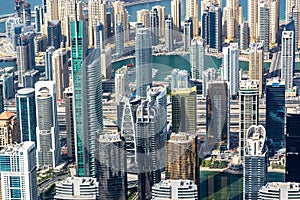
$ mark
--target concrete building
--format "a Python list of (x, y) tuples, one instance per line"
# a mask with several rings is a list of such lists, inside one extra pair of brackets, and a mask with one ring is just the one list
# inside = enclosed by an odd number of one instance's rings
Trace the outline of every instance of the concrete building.
[(285, 200), (300, 199), (300, 188), (299, 183), (291, 182), (272, 182), (268, 183), (259, 190), (258, 199), (261, 200)]
[(110, 48), (105, 48), (101, 50), (101, 67), (102, 75), (103, 79), (111, 79), (112, 77), (112, 49)]
[(255, 126), (257, 125), (251, 125), (247, 131), (245, 149), (244, 177), (243, 184), (243, 199), (248, 200), (258, 200), (258, 193), (261, 187), (265, 185), (267, 182), (268, 153), (268, 149), (266, 145), (266, 131), (262, 125)]
[(249, 37), (250, 39), (249, 33), (249, 29), (248, 22), (244, 22), (239, 25), (239, 36), (238, 40), (239, 42), (239, 46), (241, 50), (245, 50), (249, 48)]
[(279, 0), (271, 0), (270, 3), (270, 15), (269, 32), (270, 48), (276, 45), (278, 41), (279, 40), (277, 40), (279, 32)]
[(263, 42), (261, 43), (250, 43), (249, 49), (250, 47), (249, 58), (249, 80), (254, 81), (254, 80), (258, 80), (259, 90), (259, 96), (262, 96), (263, 92), (263, 69), (264, 59), (264, 55), (263, 50), (264, 44)]
[(258, 36), (257, 30), (258, 28), (258, 2), (260, 1), (256, 0), (250, 0), (252, 1), (248, 1), (248, 20), (250, 32), (250, 42), (255, 42), (257, 40)]
[(177, 32), (181, 32), (181, 1), (179, 0), (172, 0), (171, 3), (171, 15), (173, 19), (174, 23), (174, 27), (176, 31)]
[(258, 19), (257, 32), (259, 41), (264, 43), (264, 48), (263, 46), (264, 52), (268, 52), (269, 51), (270, 39), (270, 11), (269, 2), (264, 1), (260, 1), (258, 4)]
[(123, 96), (125, 97), (129, 97), (130, 93), (129, 86), (129, 78), (127, 66), (124, 66), (119, 69), (115, 71), (115, 79), (114, 77), (115, 83), (115, 87), (116, 101), (119, 102), (119, 101)]
[(202, 80), (202, 74), (205, 68), (205, 43), (203, 40), (194, 38), (191, 42), (190, 55), (190, 59), (192, 75), (192, 79), (201, 80)]
[(205, 70), (202, 74), (202, 96), (206, 98), (208, 86), (208, 83), (211, 81), (217, 80), (218, 78), (218, 76), (217, 71), (213, 68), (209, 68)]
[(17, 117), (17, 114), (5, 111), (0, 114), (0, 148), (2, 149), (6, 147), (8, 145), (12, 145), (16, 143), (20, 143), (21, 142), (21, 138), (19, 129), (19, 125)]
[(56, 91), (55, 82), (51, 81), (40, 81), (35, 84), (36, 115), (37, 126), (36, 130), (37, 146), (37, 166), (39, 169), (50, 168), (54, 168), (58, 165), (60, 156), (59, 131), (57, 121)]
[[(2, 195), (1, 198), (7, 200), (11, 200), (18, 199), (23, 200), (34, 199), (38, 199), (37, 190), (37, 175), (35, 143), (31, 141), (27, 141), (19, 144), (9, 145), (0, 151), (0, 162), (1, 184), (1, 191)], [(13, 163), (15, 164), (8, 164)]]
[(56, 194), (54, 197), (55, 200), (63, 200), (67, 199), (78, 200), (98, 200), (99, 198), (99, 183), (96, 178), (84, 177), (68, 177), (67, 179), (60, 182), (56, 184)]
[(239, 54), (238, 43), (230, 43), (229, 46), (227, 46), (223, 47), (223, 75), (222, 79), (226, 81), (228, 81), (230, 96), (234, 98), (235, 97), (238, 95), (239, 87)]
[(152, 200), (169, 200), (167, 199), (177, 200), (184, 199), (189, 200), (193, 200), (197, 199), (197, 185), (194, 184), (193, 181), (187, 180), (164, 180), (159, 183), (154, 185), (152, 188)]
[[(159, 29), (161, 29), (159, 21), (158, 9), (154, 7), (152, 7), (152, 9), (150, 11), (150, 28), (149, 28), (151, 33), (152, 45), (155, 46), (159, 44)], [(164, 24), (163, 25), (164, 27)]]
[(150, 11), (146, 9), (141, 9), (143, 10), (138, 10), (137, 13), (137, 22), (139, 23), (141, 23), (145, 26), (143, 27), (150, 28)]
[(112, 2), (113, 17), (114, 27), (114, 31), (116, 34), (117, 30), (117, 23), (121, 23), (123, 27), (124, 41), (125, 42), (129, 41), (129, 25), (128, 16), (128, 12), (125, 8), (125, 3), (121, 1), (114, 1), (116, 2)]
[(48, 45), (48, 46), (52, 46), (56, 49), (60, 48), (61, 46), (62, 37), (61, 32), (61, 22), (58, 20), (49, 20), (47, 26), (47, 33), (48, 39), (47, 37)]
[(193, 18), (191, 17), (186, 19), (185, 18), (184, 24), (183, 31), (184, 35), (183, 33), (184, 48), (184, 51), (189, 51), (191, 44), (191, 42), (193, 38)]
[(47, 48), (46, 51), (44, 59), (45, 61), (45, 74), (48, 81), (52, 81), (53, 79), (53, 61), (52, 59), (54, 51), (56, 50), (55, 47), (51, 46)]
[(197, 36), (198, 36), (199, 31), (198, 18), (198, 1), (196, 0), (187, 0), (186, 3), (186, 14), (185, 18), (192, 18), (192, 22), (193, 32), (191, 39), (192, 39)]
[(67, 87), (64, 92), (65, 106), (65, 119), (66, 125), (67, 141), (67, 145), (68, 157), (74, 159), (74, 161), (76, 156), (75, 149), (76, 144), (75, 139), (75, 132), (74, 127), (75, 129), (74, 122), (73, 101), (73, 88), (71, 87)]
[(295, 54), (294, 39), (295, 39), (293, 31), (283, 31), (282, 36), (282, 42), (281, 61), (281, 79), (283, 79), (285, 81), (286, 89), (291, 89), (293, 86), (293, 79), (295, 64)]
[(171, 90), (173, 90), (189, 88), (190, 84), (190, 77), (189, 72), (185, 70), (174, 69), (172, 70), (171, 79)]
[(165, 45), (170, 53), (171, 52), (174, 50), (174, 26), (173, 19), (170, 15), (165, 18), (165, 28), (164, 32), (165, 30), (164, 36), (165, 34)]

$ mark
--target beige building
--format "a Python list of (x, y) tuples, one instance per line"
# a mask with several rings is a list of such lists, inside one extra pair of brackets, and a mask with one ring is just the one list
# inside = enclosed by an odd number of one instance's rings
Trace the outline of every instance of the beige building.
[(158, 6), (160, 5), (152, 7), (152, 10), (156, 8), (158, 12), (159, 24), (159, 36), (162, 37), (164, 36), (165, 22), (165, 7), (163, 6)]
[(250, 46), (249, 57), (249, 79), (252, 80), (258, 80), (259, 82), (259, 94), (261, 97), (263, 90), (262, 91), (263, 76), (263, 65), (264, 61), (263, 50), (263, 43), (250, 43), (249, 48)]
[(0, 147), (1, 149), (5, 147), (9, 144), (14, 144), (15, 142), (20, 143), (21, 141), (20, 131), (19, 128), (17, 116), (15, 113), (9, 112), (4, 111), (4, 112), (0, 114)]
[(69, 88), (69, 76), (68, 61), (70, 57), (70, 51), (64, 48), (60, 48), (53, 52), (52, 60), (53, 68), (53, 80), (55, 81), (56, 85), (56, 95), (57, 99), (62, 99), (64, 98), (63, 93), (68, 86)]
[(125, 8), (125, 6), (124, 2), (120, 1), (114, 1), (116, 2), (112, 2), (113, 13), (114, 23), (114, 31), (116, 34), (116, 24), (119, 22), (121, 22), (123, 26), (124, 36), (124, 42), (130, 41), (129, 40), (129, 25), (128, 16), (128, 12)]
[[(99, 24), (102, 23), (105, 28), (107, 27), (106, 20), (106, 4), (105, 0), (89, 0), (88, 3), (88, 14), (89, 28), (88, 26), (89, 32), (89, 46), (92, 47), (95, 45), (94, 36), (94, 27)], [(105, 31), (106, 35), (105, 38), (107, 38), (107, 31)]]
[(269, 26), (270, 26), (269, 30), (270, 36), (269, 35), (270, 41), (270, 47), (272, 47), (276, 45), (276, 41), (278, 33), (279, 27), (279, 0), (270, 0), (270, 21)]
[(150, 27), (150, 11), (145, 9), (141, 9), (143, 10), (138, 10), (137, 13), (137, 22), (143, 23), (144, 26), (148, 28)]
[(241, 17), (240, 19), (240, 15), (242, 15), (242, 8), (243, 7), (239, 6), (239, 0), (227, 0), (226, 2), (226, 6), (224, 9), (224, 17), (223, 21), (225, 22), (226, 26), (226, 39), (228, 39), (230, 41), (236, 41), (238, 37), (238, 24), (240, 24), (242, 19)]
[(181, 27), (181, 0), (172, 0), (171, 3), (171, 15), (173, 18), (174, 25), (174, 29), (178, 32), (180, 31)]
[(198, 35), (199, 24), (198, 21), (198, 0), (186, 0), (186, 19), (187, 19), (191, 17), (192, 17), (193, 23), (193, 37), (199, 36)]
[(256, 41), (258, 37), (258, 4), (258, 0), (249, 0), (248, 3), (248, 20), (250, 32), (250, 42), (256, 42)]

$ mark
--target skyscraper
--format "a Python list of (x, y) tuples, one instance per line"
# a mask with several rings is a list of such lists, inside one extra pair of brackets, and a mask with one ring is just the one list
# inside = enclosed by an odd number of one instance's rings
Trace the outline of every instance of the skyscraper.
[(276, 200), (281, 200), (286, 199), (284, 200), (300, 199), (300, 187), (299, 183), (291, 182), (269, 182), (259, 190), (258, 199), (261, 200), (269, 199)]
[(191, 39), (192, 39), (197, 36), (198, 36), (199, 30), (198, 32), (199, 27), (198, 22), (198, 1), (196, 0), (187, 0), (186, 3), (186, 14), (185, 18), (192, 18), (192, 22), (193, 32)]
[(245, 50), (248, 48), (249, 48), (249, 37), (250, 39), (249, 33), (249, 29), (248, 22), (244, 22), (239, 25), (239, 39), (238, 37), (239, 45), (240, 49)]
[(267, 153), (268, 155), (268, 149), (266, 145), (266, 131), (262, 125), (255, 126), (257, 125), (251, 125), (247, 131), (246, 139), (245, 152), (245, 158), (243, 188), (243, 199), (248, 200), (258, 200), (258, 195), (259, 189), (267, 183), (267, 176), (268, 158)]
[(45, 11), (46, 13), (46, 22), (52, 20), (57, 20), (59, 19), (59, 15), (58, 11), (59, 9), (58, 4), (58, 0), (46, 0), (46, 6), (47, 10)]
[(218, 76), (217, 71), (213, 68), (209, 68), (203, 72), (202, 75), (202, 96), (206, 98), (208, 86), (209, 82), (212, 81), (217, 80)]
[(41, 6), (36, 6), (34, 7), (35, 13), (35, 30), (38, 34), (39, 33), (42, 31), (42, 27), (44, 24), (44, 11), (43, 6), (39, 5)]
[[(105, 28), (110, 25), (106, 24), (106, 4), (105, 0), (89, 0), (88, 3), (88, 18), (89, 24), (88, 28), (89, 36), (89, 45), (90, 47), (95, 46), (96, 42), (95, 40), (94, 42), (94, 36), (95, 26), (99, 25), (101, 22)], [(103, 39), (106, 39), (107, 37), (107, 31), (104, 31)]]
[(60, 48), (53, 52), (52, 57), (52, 63), (53, 77), (53, 81), (55, 81), (56, 85), (56, 91), (57, 99), (63, 99), (63, 93), (66, 88), (69, 87), (69, 74), (68, 63), (70, 55), (70, 51), (64, 48)]
[(150, 28), (149, 28), (151, 33), (152, 45), (154, 46), (159, 44), (159, 29), (161, 29), (159, 22), (158, 9), (154, 7), (153, 7), (150, 12)]
[(263, 89), (263, 70), (264, 58), (263, 49), (264, 43), (262, 42), (260, 43), (250, 43), (249, 49), (250, 47), (249, 58), (249, 80), (258, 80), (259, 82), (259, 95), (261, 96), (263, 92), (262, 87)]
[(220, 52), (222, 49), (222, 13), (221, 8), (219, 5), (215, 4), (205, 8), (204, 12), (202, 14), (202, 37), (205, 41), (207, 43), (205, 44), (209, 46), (209, 51), (216, 52)]
[(53, 79), (53, 59), (52, 59), (54, 51), (55, 51), (55, 47), (51, 46), (46, 49), (45, 58), (45, 72), (47, 80), (52, 81)]
[(294, 32), (292, 31), (283, 31), (282, 34), (282, 42), (281, 61), (281, 80), (282, 78), (285, 82), (286, 89), (288, 89), (292, 88), (293, 84), (293, 76), (295, 64), (295, 50), (294, 43), (295, 45), (294, 38)]
[(174, 21), (174, 25), (175, 29), (177, 32), (181, 32), (181, 1), (179, 0), (172, 0), (171, 3), (171, 15)]
[(269, 30), (270, 37), (269, 35), (270, 43), (270, 47), (272, 47), (278, 42), (277, 38), (279, 33), (279, 0), (271, 0), (270, 3), (270, 17)]
[(223, 10), (224, 12), (224, 16), (226, 32), (226, 39), (230, 41), (236, 41), (238, 36), (238, 27), (240, 15), (242, 15), (242, 13), (240, 13), (240, 9), (239, 0), (227, 0), (226, 3), (226, 8), (225, 6)]
[(61, 22), (58, 20), (50, 20), (46, 23), (48, 23), (47, 30), (48, 42), (48, 46), (52, 46), (56, 49), (60, 48), (62, 39), (61, 32)]
[(161, 170), (160, 161), (161, 163), (160, 150), (161, 146), (160, 142), (159, 117), (160, 117), (158, 111), (159, 107), (157, 105), (154, 101), (147, 100), (143, 100), (141, 104), (137, 109), (136, 134), (137, 163), (138, 169), (138, 191), (139, 199), (144, 200), (151, 199), (151, 188), (155, 183), (159, 183), (161, 180)]
[(112, 3), (113, 13), (114, 31), (116, 34), (117, 30), (117, 23), (121, 22), (123, 27), (124, 41), (125, 42), (129, 41), (129, 25), (128, 16), (128, 12), (125, 8), (124, 2), (120, 1), (115, 1), (113, 2)]
[[(38, 199), (37, 190), (37, 178), (36, 155), (35, 146), (34, 142), (27, 141), (19, 144), (9, 145), (5, 148), (0, 151), (0, 165), (1, 181), (2, 199), (12, 200), (17, 199), (23, 200), (34, 199)], [(15, 164), (8, 164), (13, 163)]]
[(199, 179), (200, 179), (199, 160), (197, 150), (197, 137), (193, 135), (186, 133), (182, 132), (177, 134), (171, 133), (170, 140), (166, 141), (165, 146), (165, 158), (166, 162), (165, 173), (165, 178), (168, 179), (178, 180), (180, 179), (193, 181), (199, 188), (200, 184)]
[(104, 49), (106, 41), (105, 40), (105, 34), (106, 34), (104, 25), (101, 23), (97, 24), (99, 25), (94, 26), (94, 33), (93, 38), (94, 36), (94, 48), (97, 48)]
[(191, 42), (190, 55), (190, 59), (192, 75), (192, 79), (202, 80), (202, 74), (205, 68), (205, 44), (203, 40), (194, 38)]
[(273, 144), (275, 148), (283, 146), (284, 142), (285, 112), (285, 86), (284, 81), (281, 81), (277, 78), (272, 78), (274, 79), (267, 80), (266, 89), (266, 128), (267, 138), (272, 141)]
[(138, 10), (137, 13), (137, 22), (141, 23), (145, 26), (143, 27), (150, 28), (150, 11), (146, 9), (141, 9), (143, 10)]
[(25, 88), (17, 91), (16, 99), (17, 113), (18, 118), (20, 126), (21, 136), (21, 140), (22, 142), (27, 141), (31, 141), (36, 142), (36, 126), (37, 128), (36, 121), (35, 90), (32, 88)]
[(165, 27), (165, 16), (166, 18), (165, 7), (163, 6), (157, 5), (152, 7), (152, 10), (156, 10), (158, 18), (158, 28), (159, 26), (158, 31), (159, 37), (163, 37), (165, 33), (164, 31)]
[(125, 97), (129, 97), (130, 93), (129, 86), (129, 82), (128, 71), (127, 66), (124, 66), (117, 70), (116, 69), (115, 75), (115, 79), (114, 77), (115, 83), (115, 91), (117, 103), (123, 96)]
[(208, 87), (206, 99), (206, 143), (208, 146), (210, 152), (216, 144), (218, 144), (229, 147), (229, 130), (230, 126), (229, 113), (230, 108), (229, 107), (229, 93), (228, 86), (226, 81), (212, 81), (208, 83)]
[(192, 134), (196, 134), (196, 89), (194, 86), (193, 88), (189, 88), (173, 90), (171, 95), (172, 107), (172, 128), (173, 132), (188, 132)]
[(184, 51), (189, 51), (191, 45), (191, 41), (193, 38), (193, 18), (191, 17), (187, 19), (185, 19), (184, 24), (184, 32), (183, 30), (184, 34), (183, 36), (184, 44)]
[(101, 182), (99, 186), (99, 199), (112, 200), (118, 199), (121, 200), (127, 200), (127, 173), (126, 159), (125, 142), (123, 138), (121, 138), (119, 134), (111, 133), (105, 133), (100, 135), (96, 142), (97, 173), (96, 176)]
[(16, 114), (11, 112), (5, 111), (0, 114), (0, 148), (2, 149), (6, 147), (8, 145), (12, 145), (16, 143), (20, 143), (21, 142), (21, 138), (19, 128), (18, 120)]
[(149, 29), (145, 28), (138, 28), (136, 34), (136, 39), (135, 37), (136, 42), (135, 46), (136, 64), (136, 94), (141, 97), (145, 99), (146, 95), (147, 88), (152, 86), (152, 50), (151, 37)]
[(66, 125), (67, 139), (68, 157), (74, 159), (74, 161), (76, 156), (75, 147), (76, 146), (75, 139), (74, 121), (73, 102), (73, 91), (72, 87), (67, 87), (64, 92), (65, 106), (65, 113)]
[(258, 82), (257, 80), (252, 81), (248, 80), (243, 80), (240, 82), (239, 101), (240, 114), (239, 121), (239, 126), (240, 130), (239, 137), (239, 146), (240, 158), (243, 162), (245, 153), (244, 153), (246, 145), (247, 129), (252, 125), (258, 125), (259, 119), (259, 95), (258, 97), (259, 91), (258, 92), (259, 87)]
[(229, 46), (227, 46), (223, 47), (223, 80), (224, 80), (228, 81), (229, 87), (230, 96), (236, 96), (238, 95), (239, 85), (239, 54), (238, 43), (230, 43)]
[(125, 43), (124, 35), (124, 31), (123, 24), (121, 22), (117, 22), (116, 25), (115, 39), (116, 47), (116, 52), (117, 56), (121, 57), (122, 55), (123, 57), (124, 51), (124, 41)]
[(14, 0), (14, 5), (15, 17), (17, 17), (21, 19), (21, 23), (25, 24), (25, 26), (30, 26), (31, 24), (31, 6), (27, 1), (21, 0)]
[(296, 111), (289, 111), (286, 116), (286, 133), (285, 137), (286, 141), (286, 168), (285, 181), (290, 182), (300, 182), (300, 179), (298, 175), (299, 174), (300, 160), (300, 135), (298, 129), (299, 131), (300, 125), (300, 113)]
[(75, 133), (77, 141), (76, 150), (77, 176), (95, 176), (96, 165), (95, 150), (96, 146), (95, 144), (97, 132), (103, 130), (102, 97), (102, 81), (101, 70), (100, 49), (93, 49), (85, 59), (81, 66), (75, 66), (76, 63), (73, 63), (73, 92), (74, 102), (73, 106), (75, 125)]
[(258, 0), (249, 0), (248, 3), (248, 20), (250, 32), (250, 42), (256, 42), (256, 41), (258, 37), (257, 33), (258, 25)]
[(4, 91), (3, 93), (4, 89), (4, 84), (2, 83), (0, 83), (0, 113), (1, 113), (5, 110), (4, 107), (4, 95), (3, 97)]
[(166, 17), (165, 22), (165, 45), (170, 53), (171, 52), (172, 52), (174, 48), (174, 26), (173, 19), (170, 15)]
[(37, 125), (36, 131), (37, 137), (37, 166), (39, 169), (50, 168), (54, 168), (58, 165), (60, 156), (59, 131), (57, 121), (56, 93), (55, 82), (51, 81), (40, 81), (35, 84), (36, 113)]
[(264, 52), (268, 52), (269, 51), (270, 39), (270, 8), (268, 2), (266, 2), (262, 1), (258, 3), (258, 25), (257, 32), (259, 39), (259, 41), (263, 41), (264, 43)]
[(185, 70), (174, 69), (172, 70), (171, 79), (171, 90), (182, 89), (190, 88), (189, 87), (190, 83), (190, 77), (189, 72)]

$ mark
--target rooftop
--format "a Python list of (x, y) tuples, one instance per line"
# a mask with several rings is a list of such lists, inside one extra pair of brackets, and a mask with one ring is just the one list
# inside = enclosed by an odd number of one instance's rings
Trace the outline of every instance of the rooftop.
[(0, 120), (6, 120), (10, 119), (15, 116), (17, 116), (15, 115), (17, 114), (10, 112), (5, 111), (1, 113), (0, 116)]

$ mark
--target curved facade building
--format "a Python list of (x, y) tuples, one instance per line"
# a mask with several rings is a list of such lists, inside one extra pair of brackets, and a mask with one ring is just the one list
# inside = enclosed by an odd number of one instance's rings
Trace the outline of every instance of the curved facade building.
[(291, 182), (270, 182), (272, 183), (268, 183), (259, 190), (258, 199), (261, 200), (293, 200), (300, 199), (300, 185), (299, 183)]

